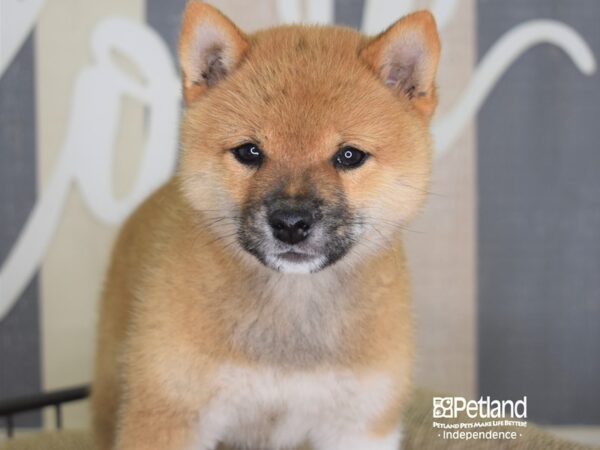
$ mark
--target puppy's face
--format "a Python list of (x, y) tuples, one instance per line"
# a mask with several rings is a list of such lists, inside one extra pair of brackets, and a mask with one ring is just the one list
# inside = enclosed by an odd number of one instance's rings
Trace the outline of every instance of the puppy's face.
[(427, 13), (407, 17), (373, 40), (347, 29), (290, 27), (271, 30), (244, 37), (224, 16), (204, 4), (190, 3), (185, 16), (180, 47), (186, 109), (182, 123), (182, 157), (180, 171), (186, 196), (202, 218), (199, 223), (209, 228), (226, 247), (250, 254), (270, 268), (284, 272), (316, 272), (352, 254), (361, 255), (388, 245), (393, 234), (420, 208), (427, 187), (430, 161), (430, 144), (427, 126), (435, 104), (433, 80), (439, 47), (433, 22)]

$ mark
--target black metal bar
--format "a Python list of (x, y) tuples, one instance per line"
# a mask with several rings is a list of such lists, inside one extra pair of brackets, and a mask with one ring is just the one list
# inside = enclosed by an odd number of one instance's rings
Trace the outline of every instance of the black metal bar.
[(8, 438), (9, 438), (13, 437), (14, 431), (14, 427), (13, 416), (11, 415), (7, 415), (6, 418), (7, 430), (7, 434)]
[(55, 408), (55, 420), (57, 430), (62, 428), (62, 418), (61, 403), (54, 404)]
[(84, 399), (89, 396), (90, 390), (88, 385), (73, 388), (53, 391), (44, 393), (19, 397), (0, 401), (0, 416), (10, 416), (17, 413), (34, 410), (63, 403)]
[(90, 387), (86, 385), (73, 388), (13, 398), (0, 401), (0, 417), (6, 417), (7, 435), (9, 439), (14, 436), (14, 414), (39, 409), (50, 406), (54, 406), (55, 410), (56, 429), (62, 428), (62, 404), (68, 402), (84, 399), (90, 395)]

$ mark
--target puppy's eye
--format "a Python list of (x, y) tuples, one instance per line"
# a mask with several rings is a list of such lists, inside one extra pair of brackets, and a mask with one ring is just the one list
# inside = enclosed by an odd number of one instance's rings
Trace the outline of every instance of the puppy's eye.
[(261, 163), (263, 159), (263, 154), (257, 145), (251, 143), (247, 143), (239, 146), (231, 150), (234, 156), (241, 164), (249, 166), (253, 166), (258, 167)]
[(345, 146), (340, 149), (334, 156), (333, 160), (333, 164), (339, 169), (353, 169), (358, 167), (362, 165), (366, 160), (368, 156), (366, 153), (353, 147)]

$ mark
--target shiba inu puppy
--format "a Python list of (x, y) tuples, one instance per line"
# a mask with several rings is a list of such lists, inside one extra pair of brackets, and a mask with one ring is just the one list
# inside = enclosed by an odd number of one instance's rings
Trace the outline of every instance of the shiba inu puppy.
[(318, 450), (398, 449), (402, 434), (401, 415), (410, 389), (412, 344), (408, 281), (400, 238), (401, 227), (420, 209), (428, 185), (431, 147), (428, 125), (436, 104), (434, 81), (441, 46), (431, 14), (422, 11), (402, 18), (379, 36), (371, 38), (345, 28), (286, 26), (246, 35), (214, 8), (192, 0), (184, 13), (179, 49), (185, 106), (181, 127), (181, 161), (176, 177), (147, 200), (125, 224), (117, 241), (102, 300), (93, 399), (95, 432), (101, 449), (146, 450), (215, 449), (219, 444), (246, 449), (287, 449), (305, 445)]

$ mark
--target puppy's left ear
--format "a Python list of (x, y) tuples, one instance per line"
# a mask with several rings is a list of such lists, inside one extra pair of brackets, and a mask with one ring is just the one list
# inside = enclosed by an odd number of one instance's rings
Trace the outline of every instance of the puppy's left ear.
[(189, 0), (184, 13), (179, 40), (178, 53), (181, 69), (184, 102), (188, 104), (200, 97), (203, 93), (217, 84), (232, 72), (241, 61), (248, 47), (248, 41), (242, 32), (226, 17), (216, 9), (209, 5), (196, 0)]
[(382, 33), (374, 38), (361, 50), (360, 55), (381, 79), (383, 83), (399, 95), (405, 95), (419, 112), (428, 120), (433, 113), (437, 102), (435, 90), (435, 80), (440, 53), (440, 43), (434, 17), (428, 11), (419, 11), (401, 18)]

